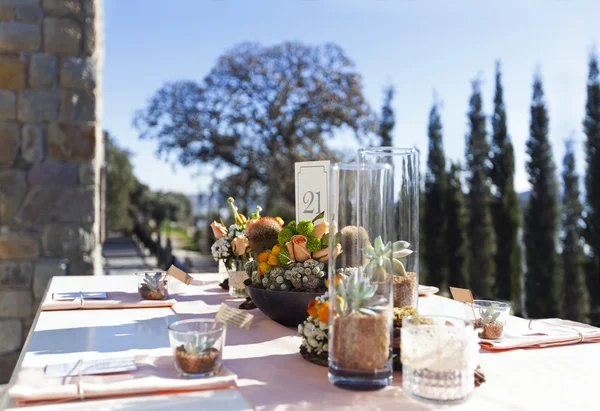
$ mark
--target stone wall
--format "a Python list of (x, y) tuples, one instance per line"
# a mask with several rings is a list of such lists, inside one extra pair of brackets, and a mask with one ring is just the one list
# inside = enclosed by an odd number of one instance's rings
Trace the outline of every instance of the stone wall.
[(100, 121), (102, 50), (102, 0), (0, 0), (0, 385), (9, 379), (48, 281), (55, 275), (89, 275), (101, 273), (99, 238), (102, 207), (99, 192), (100, 169), (104, 162), (104, 141)]

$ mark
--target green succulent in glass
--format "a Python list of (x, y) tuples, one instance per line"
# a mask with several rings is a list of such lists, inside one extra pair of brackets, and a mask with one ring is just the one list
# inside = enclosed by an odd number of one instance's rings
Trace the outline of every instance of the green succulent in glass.
[(394, 275), (406, 276), (406, 270), (401, 260), (411, 255), (413, 251), (409, 249), (410, 244), (405, 241), (387, 242), (385, 245), (380, 235), (374, 241), (373, 245), (368, 245), (362, 249), (365, 256), (369, 261), (365, 268), (368, 275), (375, 281), (384, 281), (386, 273), (390, 273)]

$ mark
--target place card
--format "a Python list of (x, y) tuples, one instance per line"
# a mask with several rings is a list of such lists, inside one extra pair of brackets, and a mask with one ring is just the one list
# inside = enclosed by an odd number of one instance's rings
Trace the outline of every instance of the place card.
[[(330, 161), (313, 161), (311, 162), (299, 162), (295, 163), (295, 182), (296, 214), (296, 221), (305, 220), (312, 220), (321, 213), (325, 213), (323, 217), (324, 221), (328, 221), (328, 203), (329, 181), (329, 171)], [(318, 220), (314, 224), (322, 222)]]
[(187, 285), (189, 285), (193, 279), (191, 276), (182, 270), (173, 265), (171, 265), (167, 271), (168, 275), (182, 282)]
[(471, 304), (474, 304), (474, 299), (471, 290), (467, 289), (460, 288), (450, 287), (450, 291), (454, 300)]
[(68, 301), (73, 300), (77, 298), (90, 299), (106, 299), (108, 295), (104, 292), (65, 292), (61, 293), (53, 293), (53, 300), (58, 301)]
[(215, 320), (223, 323), (230, 324), (243, 329), (248, 330), (250, 327), (254, 316), (248, 313), (228, 306), (224, 304), (221, 304), (216, 316)]
[(135, 358), (133, 356), (129, 357), (111, 358), (96, 360), (81, 360), (73, 362), (60, 364), (50, 364), (45, 367), (45, 373), (46, 377), (60, 377), (84, 375), (93, 375), (125, 372), (137, 369)]

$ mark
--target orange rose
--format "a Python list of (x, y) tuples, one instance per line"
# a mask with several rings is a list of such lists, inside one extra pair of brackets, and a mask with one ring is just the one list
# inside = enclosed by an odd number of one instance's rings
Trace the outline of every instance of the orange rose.
[(320, 321), (324, 323), (328, 323), (329, 317), (329, 302), (324, 302), (326, 303), (319, 304), (317, 308), (317, 314), (318, 316)]
[(258, 273), (262, 275), (269, 271), (269, 267), (270, 268), (267, 262), (261, 262), (258, 266), (258, 270), (257, 268)]
[(287, 248), (290, 255), (290, 259), (297, 262), (303, 262), (311, 258), (311, 254), (308, 250), (306, 245), (307, 243), (307, 238), (302, 235), (294, 235), (289, 242), (286, 243)]
[(325, 221), (322, 221), (319, 225), (315, 226), (312, 236), (316, 237), (316, 238), (320, 239), (324, 236), (323, 235), (329, 232), (329, 223)]
[[(329, 256), (329, 248), (325, 248), (314, 253), (313, 252), (312, 257), (320, 262), (324, 263), (328, 262)], [(335, 259), (342, 251), (341, 244), (338, 243), (334, 248), (333, 251), (333, 258)]]
[(246, 237), (238, 236), (233, 239), (231, 243), (233, 251), (233, 252), (239, 256), (245, 254), (249, 244), (248, 240)]
[(259, 263), (267, 262), (268, 259), (270, 255), (270, 253), (269, 251), (265, 251), (261, 253), (260, 253), (257, 258)]
[(312, 317), (316, 317), (317, 315), (317, 307), (318, 301), (316, 300), (311, 300), (313, 301), (309, 302), (307, 311), (310, 316)]
[(214, 221), (210, 224), (214, 236), (217, 240), (225, 237), (228, 233), (228, 231), (225, 226), (218, 222)]
[(272, 266), (276, 266), (280, 263), (279, 262), (277, 255), (271, 254), (270, 254), (268, 258), (267, 263)]

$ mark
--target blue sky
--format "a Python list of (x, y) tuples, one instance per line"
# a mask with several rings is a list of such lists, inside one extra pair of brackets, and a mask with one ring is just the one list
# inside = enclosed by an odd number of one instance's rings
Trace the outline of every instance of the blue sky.
[[(509, 131), (515, 145), (517, 170), (516, 185), (518, 191), (527, 191), (525, 143), (528, 136), (531, 85), (534, 72), (539, 67), (543, 78), (550, 115), (550, 135), (557, 165), (560, 171), (565, 137), (573, 136), (577, 142), (579, 171), (584, 171), (582, 122), (584, 111), (588, 55), (600, 38), (600, 2), (596, 0), (507, 0), (496, 2), (469, 0), (444, 1), (440, 0), (170, 0), (105, 0), (105, 60), (103, 86), (104, 100), (103, 127), (113, 135), (119, 144), (133, 152), (134, 171), (140, 180), (155, 189), (180, 191), (190, 194), (207, 190), (209, 181), (197, 167), (181, 168), (154, 156), (156, 141), (141, 141), (132, 125), (134, 111), (143, 107), (156, 90), (167, 81), (183, 79), (202, 80), (224, 51), (243, 41), (256, 41), (268, 46), (290, 39), (312, 44), (334, 42), (342, 46), (363, 75), (364, 92), (373, 109), (380, 110), (383, 86), (393, 84), (396, 88), (394, 142), (396, 146), (417, 146), (421, 151), (421, 164), (425, 164), (427, 152), (426, 125), (435, 90), (443, 103), (444, 146), (448, 158), (463, 160), (467, 110), (471, 79), (480, 76), (483, 82), (484, 108), (489, 115), (492, 109), (495, 60), (502, 62)], [(337, 144), (350, 137), (339, 136)]]

